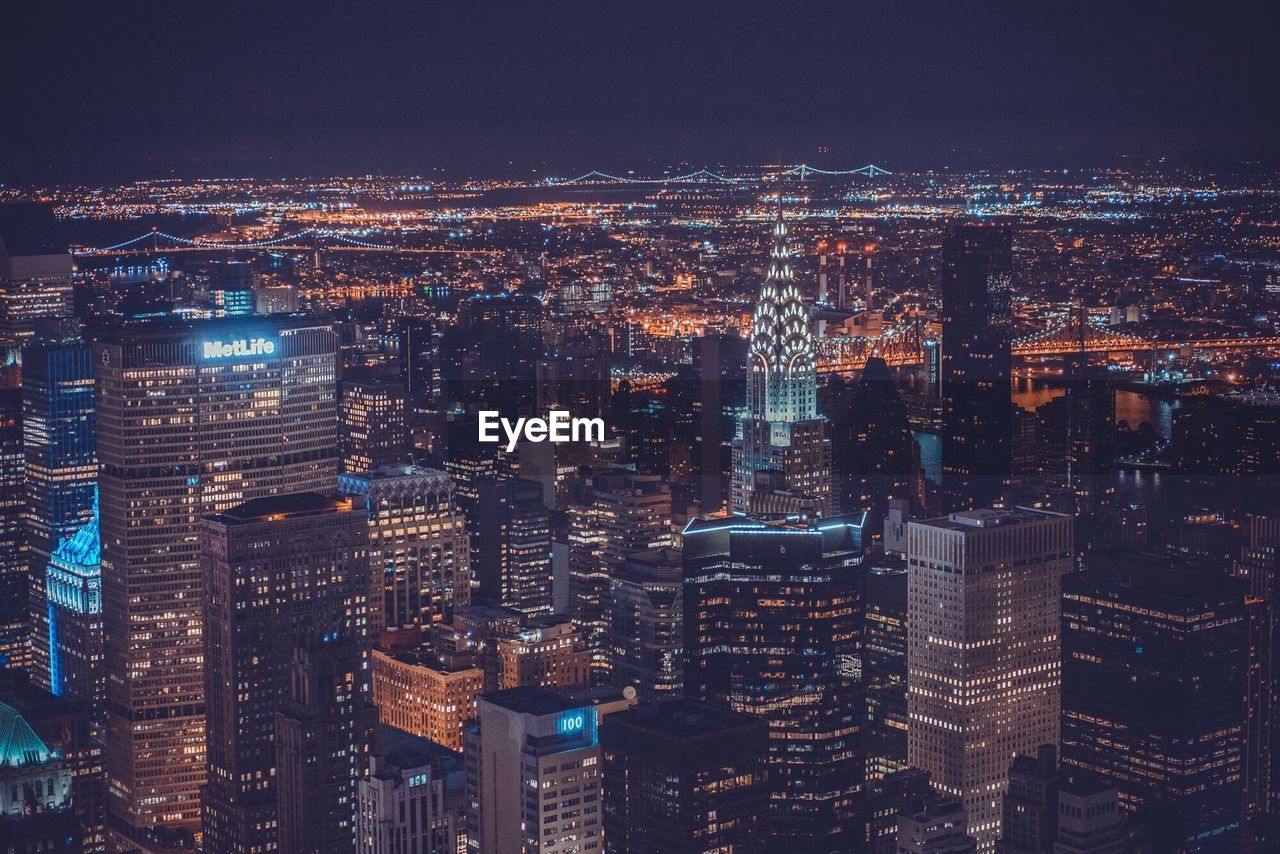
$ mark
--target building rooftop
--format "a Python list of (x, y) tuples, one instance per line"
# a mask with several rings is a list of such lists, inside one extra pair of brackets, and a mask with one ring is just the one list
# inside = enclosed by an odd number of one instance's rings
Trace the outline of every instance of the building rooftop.
[(761, 724), (758, 719), (691, 698), (678, 698), (635, 707), (620, 717), (610, 717), (608, 724), (619, 723), (640, 729), (651, 730), (669, 739), (680, 740), (695, 738), (716, 733), (757, 727)]
[(959, 531), (1002, 527), (1053, 518), (1068, 518), (1065, 514), (1025, 507), (1018, 507), (1013, 509), (978, 509), (955, 512), (943, 517), (939, 517), (911, 522), (917, 524)]
[(526, 686), (481, 694), (478, 699), (514, 712), (535, 715), (543, 715), (554, 714), (579, 708), (582, 704), (566, 696), (540, 687)]
[(441, 764), (446, 773), (461, 766), (461, 755), (438, 743), (385, 724), (380, 724), (376, 727), (375, 738), (375, 752), (383, 757), (387, 765), (403, 770), (420, 767), (435, 763)]
[(52, 752), (15, 708), (0, 701), (0, 767), (16, 767), (46, 763), (52, 756)]
[(301, 492), (253, 499), (223, 512), (209, 517), (225, 525), (252, 523), (325, 512), (338, 512), (351, 507), (351, 502), (339, 496), (328, 496), (310, 492)]

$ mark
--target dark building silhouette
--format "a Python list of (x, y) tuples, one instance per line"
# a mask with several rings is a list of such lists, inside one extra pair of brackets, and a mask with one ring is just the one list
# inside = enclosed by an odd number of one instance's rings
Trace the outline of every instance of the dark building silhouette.
[(863, 647), (862, 677), (866, 701), (867, 726), (865, 739), (868, 773), (875, 778), (904, 769), (907, 765), (907, 618), (907, 570), (905, 565), (871, 565), (865, 575), (865, 629)]
[(592, 653), (593, 679), (600, 684), (608, 683), (612, 654), (610, 588), (612, 576), (630, 554), (672, 545), (670, 488), (656, 475), (619, 469), (593, 474), (580, 502), (569, 508), (569, 576), (570, 612), (575, 626), (587, 640)]
[(529, 295), (502, 293), (478, 295), (460, 304), (455, 322), (442, 335), (439, 355), (447, 405), (468, 410), (498, 410), (505, 418), (533, 414), (536, 403), (536, 366), (543, 353), (544, 308), (538, 300)]
[(362, 660), (367, 662), (367, 646), (344, 639), (338, 642), (294, 647), (289, 679), (290, 699), (276, 715), (275, 738), (280, 850), (345, 854), (353, 847), (357, 776), (367, 764), (371, 734), (377, 722), (377, 708), (367, 704), (369, 672), (362, 669)]
[(685, 694), (765, 719), (769, 725), (773, 850), (840, 850), (862, 838), (861, 804), (865, 762), (861, 739), (865, 709), (854, 676), (862, 635), (863, 568), (860, 523), (843, 516), (810, 523), (763, 522), (739, 517), (707, 517), (691, 522), (684, 532), (685, 572)]
[(897, 498), (908, 499), (918, 511), (923, 505), (923, 477), (918, 446), (912, 433), (907, 410), (885, 361), (878, 357), (870, 357), (855, 387), (842, 396), (845, 407), (838, 411), (826, 410), (832, 425), (833, 465), (837, 494), (844, 503), (844, 512), (870, 511), (873, 527), (887, 514), (888, 501)]
[(1014, 758), (1008, 772), (1008, 787), (1003, 797), (1000, 839), (996, 850), (1002, 854), (1038, 854), (1051, 851), (1057, 834), (1058, 800), (1058, 768), (1056, 747), (1050, 744), (1040, 746), (1035, 756), (1019, 755)]
[(737, 418), (746, 408), (746, 381), (743, 366), (747, 362), (748, 340), (735, 334), (711, 333), (695, 339), (695, 361), (698, 377), (698, 398), (700, 418), (697, 445), (697, 470), (700, 486), (696, 496), (704, 513), (718, 512), (729, 500), (731, 453)]
[[(1219, 477), (1269, 475), (1280, 473), (1280, 396), (1263, 393), (1243, 393), (1191, 401), (1174, 412), (1171, 447), (1177, 467), (1188, 474)], [(1259, 480), (1251, 486), (1260, 491), (1266, 488)]]
[(683, 585), (682, 554), (679, 549), (662, 547), (632, 553), (611, 573), (609, 597), (610, 623), (608, 632), (611, 682), (618, 687), (632, 686), (643, 692), (672, 696), (681, 694), (683, 687)]
[[(1112, 503), (1116, 487), (1117, 457), (1115, 415), (1115, 391), (1103, 368), (1088, 364), (1083, 354), (1076, 359), (1066, 390), (1067, 425), (1065, 462), (1067, 486), (1075, 493), (1076, 513), (1087, 516), (1095, 514)], [(1085, 329), (1086, 317), (1080, 318), (1080, 328)]]
[(1034, 755), (1019, 755), (1014, 758), (1008, 773), (1009, 784), (1003, 799), (1001, 837), (996, 848), (997, 854), (1135, 854), (1147, 850), (1141, 835), (1126, 822), (1116, 785), (1086, 770), (1058, 765), (1057, 752), (1053, 745), (1042, 745)]
[[(201, 535), (204, 578), (205, 684), (208, 779), (201, 801), (205, 846), (215, 851), (307, 850), (285, 846), (277, 804), (285, 774), (276, 764), (276, 716), (293, 698), (291, 679), (308, 675), (293, 673), (297, 650), (337, 651), (350, 672), (309, 699), (328, 716), (320, 723), (329, 754), (319, 758), (337, 776), (346, 775), (346, 785), (334, 788), (334, 798), (313, 802), (316, 811), (305, 814), (306, 824), (314, 825), (346, 816), (347, 844), (331, 850), (349, 850), (354, 839), (351, 786), (366, 762), (360, 755), (368, 743), (364, 729), (370, 670), (368, 528), (364, 508), (355, 509), (350, 499), (302, 493), (253, 500), (203, 520)], [(354, 688), (350, 701), (341, 703), (334, 690), (343, 693)], [(303, 768), (303, 784), (312, 772)]]
[(601, 720), (600, 743), (603, 754), (603, 825), (606, 851), (622, 852), (659, 851), (668, 854), (693, 854), (710, 851), (764, 851), (767, 837), (769, 793), (767, 763), (769, 728), (761, 719), (691, 699), (671, 699), (608, 715)]
[(255, 299), (254, 292), (255, 276), (250, 263), (242, 261), (218, 261), (211, 265), (209, 271), (208, 291), (209, 305), (215, 317), (241, 316), (252, 315), (255, 311)]
[(1010, 472), (1011, 401), (1010, 396), (1009, 288), (1012, 269), (1012, 233), (1008, 228), (968, 224), (957, 227), (944, 241), (942, 253), (942, 320), (941, 393), (943, 406), (942, 463), (944, 502), (948, 510), (991, 505)]
[(1138, 815), (1158, 851), (1240, 851), (1245, 737), (1245, 698), (1249, 617), (1246, 611), (1246, 583), (1201, 564), (1162, 554), (1129, 551), (1091, 554), (1084, 571), (1064, 578), (1062, 624), (1063, 676), (1062, 761), (1115, 780), (1125, 811)]

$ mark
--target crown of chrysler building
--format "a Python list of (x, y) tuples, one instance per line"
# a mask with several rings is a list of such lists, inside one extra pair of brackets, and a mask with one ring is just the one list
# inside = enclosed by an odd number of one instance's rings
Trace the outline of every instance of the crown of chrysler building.
[(732, 509), (737, 512), (760, 513), (777, 502), (753, 501), (757, 472), (768, 471), (782, 474), (787, 490), (805, 505), (815, 503), (825, 512), (831, 512), (831, 450), (824, 420), (817, 410), (817, 377), (809, 314), (795, 282), (779, 194), (778, 212), (773, 227), (774, 241), (767, 275), (753, 316), (748, 361), (748, 410), (739, 424), (733, 450)]

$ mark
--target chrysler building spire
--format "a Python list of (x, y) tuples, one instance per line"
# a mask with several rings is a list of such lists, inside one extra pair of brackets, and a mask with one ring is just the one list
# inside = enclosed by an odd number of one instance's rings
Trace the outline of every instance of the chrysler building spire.
[(818, 413), (816, 366), (809, 314), (796, 284), (787, 241), (788, 234), (779, 191), (778, 211), (773, 226), (774, 239), (767, 274), (752, 321), (748, 366), (748, 407), (739, 427), (733, 450), (732, 509), (738, 512), (764, 512), (759, 502), (753, 500), (757, 472), (779, 472), (785, 477), (786, 488), (796, 495), (815, 499), (824, 512), (831, 511), (830, 490), (831, 452), (825, 421)]
[(749, 417), (770, 422), (792, 422), (816, 419), (816, 374), (813, 343), (809, 325), (809, 314), (796, 285), (787, 244), (788, 231), (782, 213), (780, 192), (777, 214), (773, 227), (774, 240), (768, 271), (752, 321), (748, 385)]

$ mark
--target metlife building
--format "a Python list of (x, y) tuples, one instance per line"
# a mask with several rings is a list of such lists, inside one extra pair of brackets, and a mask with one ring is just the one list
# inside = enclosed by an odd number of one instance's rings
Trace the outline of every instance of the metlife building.
[(94, 347), (95, 402), (97, 409), (106, 688), (105, 751), (112, 832), (136, 839), (154, 824), (197, 824), (205, 766), (202, 584), (198, 527), (200, 518), (264, 496), (306, 491), (333, 492), (337, 475), (336, 338), (330, 325), (311, 318), (284, 315), (195, 321), (155, 320), (129, 322), (98, 335)]

